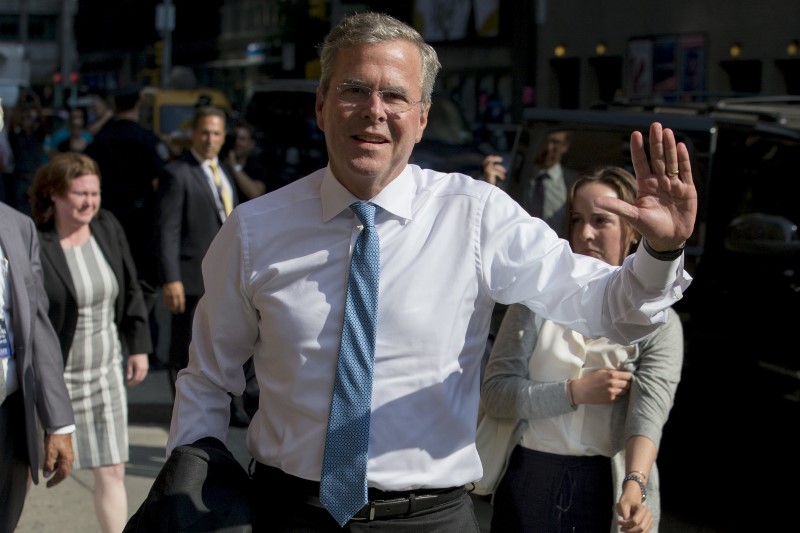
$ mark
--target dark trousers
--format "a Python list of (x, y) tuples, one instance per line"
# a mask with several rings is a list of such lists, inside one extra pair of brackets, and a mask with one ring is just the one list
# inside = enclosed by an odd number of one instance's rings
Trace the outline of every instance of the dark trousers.
[(610, 458), (602, 456), (564, 456), (535, 451), (518, 446), (512, 452), (506, 472), (501, 480), (495, 493), (491, 529), (492, 533), (608, 533), (612, 523), (614, 500)]
[[(433, 508), (397, 517), (367, 521), (351, 521), (341, 528), (326, 510), (310, 500), (319, 495), (319, 483), (291, 476), (278, 469), (257, 463), (252, 481), (254, 521), (254, 532), (289, 533), (340, 533), (381, 532), (404, 533), (434, 532), (439, 533), (479, 533), (480, 529), (471, 500), (466, 492), (460, 498)], [(376, 491), (370, 488), (370, 498), (375, 498)]]
[(147, 280), (139, 279), (139, 283), (142, 290), (143, 297), (148, 314), (148, 319), (151, 336), (153, 351), (149, 354), (149, 360), (151, 367), (157, 362), (155, 354), (160, 332), (155, 310), (158, 299), (161, 295), (157, 287), (149, 283)]
[(177, 373), (188, 365), (189, 351), (189, 347), (192, 335), (192, 323), (195, 310), (200, 297), (187, 295), (185, 297), (185, 309), (183, 313), (172, 315), (169, 354), (169, 373), (171, 389), (173, 394), (173, 399), (175, 396), (175, 382), (177, 377)]
[(29, 475), (29, 465), (27, 459), (26, 432), (22, 394), (19, 390), (7, 397), (0, 408), (0, 533), (9, 533), (14, 531), (22, 512), (26, 495)]

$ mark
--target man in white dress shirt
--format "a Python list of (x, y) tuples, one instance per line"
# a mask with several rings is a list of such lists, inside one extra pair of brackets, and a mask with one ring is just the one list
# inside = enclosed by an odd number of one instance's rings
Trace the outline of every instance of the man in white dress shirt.
[(203, 262), (204, 294), (196, 309), (188, 367), (180, 372), (167, 451), (207, 436), (226, 440), (229, 392), (240, 395), (246, 386), (240, 367), (252, 354), (260, 390), (260, 403), (248, 430), (247, 445), (256, 462), (253, 483), (255, 531), (342, 531), (317, 497), (343, 321), (350, 255), (363, 225), (348, 207), (358, 199), (378, 205), (375, 223), (380, 242), (380, 273), (368, 455), (368, 502), (345, 526), (348, 531), (476, 532), (480, 529), (464, 486), (483, 475), (475, 443), (480, 366), (494, 303), (522, 302), (542, 315), (592, 337), (604, 336), (627, 345), (657, 328), (691, 281), (683, 270), (682, 247), (692, 232), (697, 206), (688, 153), (669, 130), (653, 123), (649, 133), (652, 161), (647, 160), (642, 133), (634, 132), (630, 141), (640, 192), (635, 206), (607, 197), (597, 205), (630, 220), (648, 243), (618, 268), (575, 253), (543, 221), (531, 217), (501, 189), (464, 175), (446, 174), (407, 164), (411, 151), (425, 129), (435, 78), (440, 66), (435, 52), (410, 26), (379, 13), (361, 13), (344, 18), (327, 36), (321, 50), (322, 74), (316, 102), (317, 122), (325, 134), (330, 165), (280, 189), (239, 206), (220, 229)]

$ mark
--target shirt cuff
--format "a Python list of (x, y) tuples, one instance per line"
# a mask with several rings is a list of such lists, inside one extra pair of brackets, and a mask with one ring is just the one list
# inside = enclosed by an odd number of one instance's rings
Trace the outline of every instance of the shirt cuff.
[(683, 267), (683, 254), (672, 260), (664, 260), (656, 258), (644, 249), (643, 239), (633, 258), (633, 269), (636, 276), (646, 288), (669, 288), (673, 287)]
[(642, 244), (645, 250), (653, 257), (659, 260), (666, 261), (671, 261), (676, 259), (682, 255), (684, 250), (683, 246), (675, 250), (666, 251), (660, 252), (661, 251), (656, 251), (647, 243), (646, 239), (642, 238)]
[(45, 432), (49, 435), (52, 434), (62, 435), (65, 434), (70, 434), (74, 432), (76, 428), (75, 423), (67, 426), (61, 427), (51, 431), (49, 430)]

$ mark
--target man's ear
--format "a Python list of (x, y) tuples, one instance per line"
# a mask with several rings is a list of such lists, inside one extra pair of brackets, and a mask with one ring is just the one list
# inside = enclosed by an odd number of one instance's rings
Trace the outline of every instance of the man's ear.
[(318, 128), (324, 133), (324, 122), (325, 124), (323, 109), (325, 104), (323, 95), (321, 94), (321, 90), (318, 86), (316, 93), (315, 108), (316, 120)]
[(419, 121), (419, 129), (416, 137), (415, 144), (421, 141), (423, 134), (428, 122), (428, 116), (430, 108), (432, 104), (429, 104), (423, 107), (425, 108), (420, 112)]

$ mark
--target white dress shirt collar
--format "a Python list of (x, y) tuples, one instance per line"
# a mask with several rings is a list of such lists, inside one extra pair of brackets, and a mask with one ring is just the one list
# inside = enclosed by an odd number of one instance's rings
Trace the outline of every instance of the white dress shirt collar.
[(195, 149), (190, 147), (190, 152), (195, 159), (203, 166), (206, 167), (213, 162), (219, 166), (219, 162), (217, 157), (209, 159), (204, 158), (203, 156), (198, 153)]
[(554, 182), (558, 180), (563, 178), (563, 169), (560, 163), (558, 163), (548, 168), (540, 168), (536, 176), (539, 176), (545, 174)]
[[(377, 195), (369, 200), (383, 210), (403, 219), (412, 220), (412, 203), (415, 187), (413, 178), (411, 174), (411, 168), (407, 165), (400, 175), (392, 181)], [(325, 172), (321, 186), (322, 220), (327, 222), (346, 209), (354, 202), (359, 200), (338, 181), (328, 165)]]

